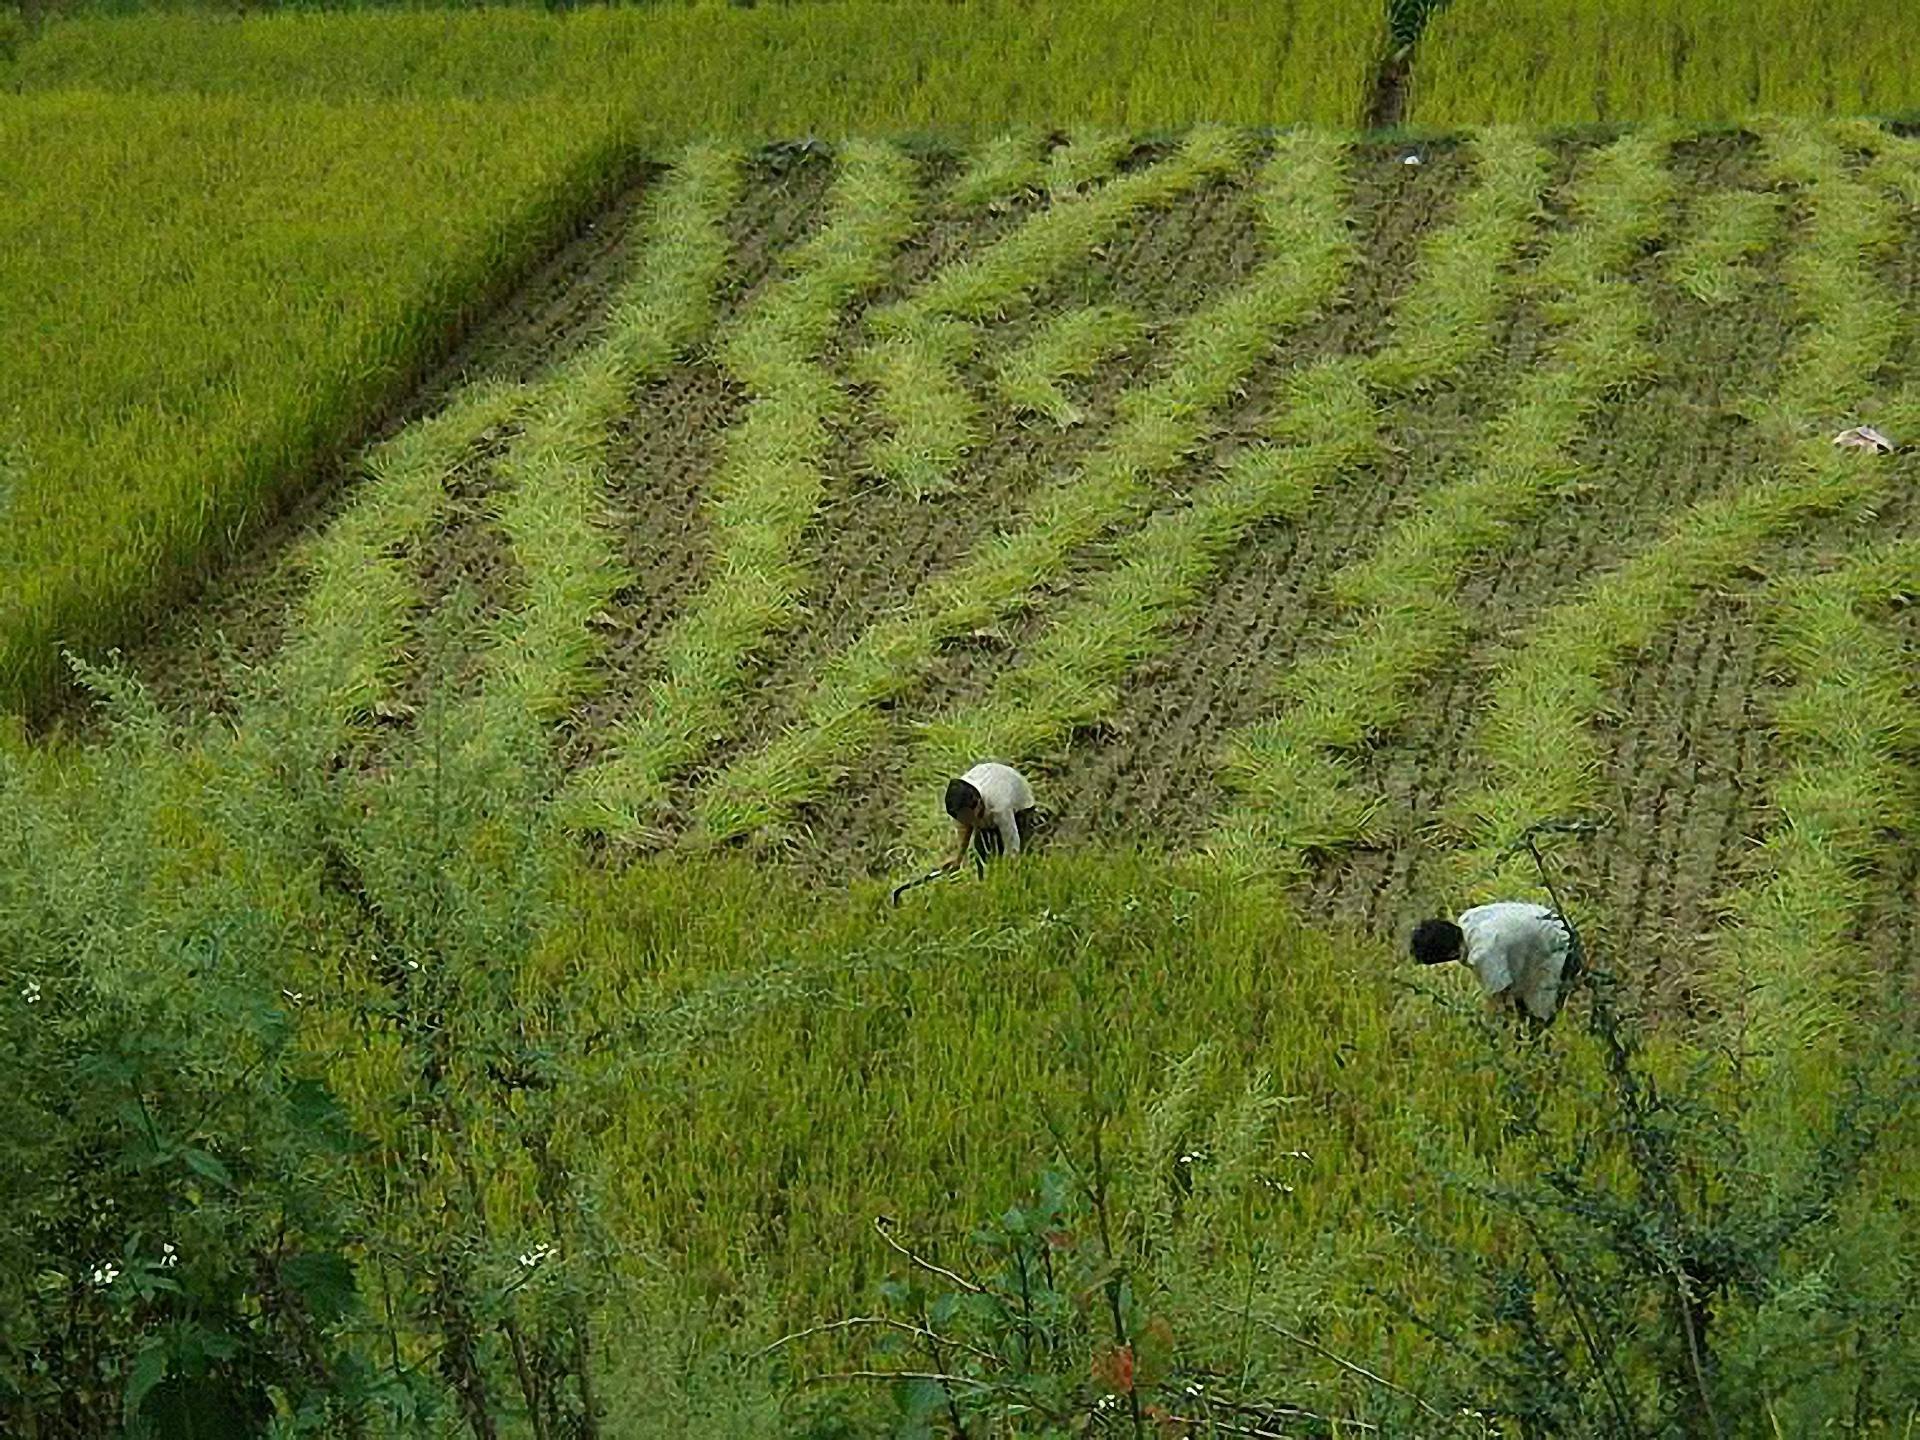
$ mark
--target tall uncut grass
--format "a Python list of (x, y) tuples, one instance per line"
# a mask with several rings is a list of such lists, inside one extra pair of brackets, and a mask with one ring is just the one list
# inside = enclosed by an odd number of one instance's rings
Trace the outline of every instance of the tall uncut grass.
[(1182, 127), (1206, 120), (1247, 125), (1313, 122), (1349, 127), (1360, 123), (1387, 28), (1379, 0), (1280, 0), (1254, 7), (1223, 0), (1094, 0), (1058, 7), (1003, 0), (957, 5), (846, 1), (792, 6), (587, 9), (555, 16), (526, 9), (415, 13), (285, 14), (234, 21), (207, 16), (158, 15), (56, 24), (16, 62), (16, 82), (31, 89), (75, 86), (329, 98), (506, 98), (562, 95), (611, 101), (651, 140), (869, 134), (914, 130), (987, 136), (1021, 124), (1102, 126), (1131, 132)]
[(567, 222), (591, 209), (627, 162), (598, 111), (556, 98), (501, 105), (386, 101), (350, 108), (255, 97), (0, 95), (0, 331), (0, 448), (9, 472), (0, 508), (0, 709), (44, 703), (62, 674), (58, 647), (90, 648), (123, 639), (302, 489), (315, 467), (355, 441), (445, 350), (454, 331), (498, 296)]
[(1816, 5), (1794, 0), (1738, 0), (1676, 4), (1671, 0), (1460, 0), (1436, 11), (1417, 48), (1411, 118), (1421, 125), (1454, 126), (1500, 122), (1566, 123), (1660, 119), (1729, 120), (1757, 113), (1804, 115), (1886, 115), (1920, 107), (1920, 71), (1910, 61), (1920, 37), (1920, 11), (1904, 0), (1834, 0)]

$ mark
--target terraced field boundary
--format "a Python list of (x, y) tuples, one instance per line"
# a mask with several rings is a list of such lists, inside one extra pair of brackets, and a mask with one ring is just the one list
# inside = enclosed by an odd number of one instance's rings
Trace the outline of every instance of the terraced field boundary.
[(529, 584), (525, 604), (504, 622), (486, 665), (487, 714), (551, 720), (579, 685), (592, 644), (587, 621), (618, 579), (609, 547), (595, 522), (605, 440), (634, 383), (660, 373), (712, 326), (715, 293), (728, 262), (723, 222), (742, 185), (738, 157), (730, 151), (703, 146), (688, 152), (662, 182), (640, 225), (634, 269), (615, 296), (606, 336), (553, 375), (528, 386), (472, 386), (441, 411), (373, 452), (369, 486), (315, 546), (314, 585), (263, 688), (265, 700), (305, 716), (326, 715), (338, 726), (366, 716), (388, 690), (417, 592), (399, 555), (427, 534), (443, 511), (445, 481), (484, 430), (518, 422), (498, 467), (509, 484), (499, 510)]
[(1844, 156), (1829, 135), (1794, 126), (1770, 134), (1765, 175), (1777, 184), (1801, 186), (1808, 225), (1784, 265), (1796, 312), (1805, 325), (1797, 353), (1776, 394), (1748, 407), (1784, 426), (1782, 470), (1732, 494), (1705, 498), (1675, 519), (1664, 536), (1545, 616), (1532, 636), (1494, 679), (1478, 745), (1488, 779), (1460, 802), (1458, 817), (1471, 843), (1451, 857), (1466, 894), (1486, 897), (1527, 887), (1532, 862), (1513, 853), (1514, 842), (1530, 824), (1583, 814), (1592, 807), (1605, 758), (1596, 728), (1610, 682), (1621, 668), (1691, 610), (1702, 594), (1728, 580), (1765, 545), (1817, 515), (1870, 501), (1890, 483), (1890, 467), (1875, 458), (1835, 448), (1820, 427), (1833, 417), (1858, 413), (1890, 359), (1900, 330), (1898, 305), (1871, 263), (1896, 237), (1894, 208), (1884, 196), (1847, 173)]
[[(1729, 1041), (1757, 1081), (1774, 1075), (1790, 1083), (1832, 1057), (1875, 976), (1860, 962), (1850, 934), (1867, 901), (1869, 877), (1903, 847), (1920, 843), (1920, 686), (1912, 653), (1882, 620), (1892, 606), (1920, 601), (1920, 541), (1906, 540), (1871, 550), (1836, 572), (1776, 582), (1765, 598), (1774, 653), (1794, 682), (1777, 707), (1773, 723), (1790, 762), (1771, 789), (1775, 820), (1753, 859), (1751, 878), (1728, 898), (1732, 923), (1713, 947), (1708, 974)], [(1907, 416), (1920, 422), (1920, 394), (1908, 397)]]
[[(916, 745), (906, 795), (936, 794), (940, 782), (986, 756), (1025, 765), (1044, 760), (1077, 730), (1107, 717), (1117, 705), (1119, 679), (1165, 644), (1169, 627), (1206, 591), (1235, 547), (1260, 524), (1299, 518), (1330, 484), (1374, 461), (1381, 449), (1378, 391), (1415, 389), (1444, 382), (1489, 345), (1510, 286), (1509, 270), (1528, 235), (1546, 182), (1548, 155), (1529, 140), (1508, 134), (1485, 137), (1477, 146), (1481, 182), (1461, 201), (1459, 217), (1424, 243), (1420, 273), (1394, 313), (1392, 343), (1372, 357), (1345, 357), (1318, 364), (1295, 377), (1263, 443), (1244, 450), (1184, 508), (1159, 513), (1122, 543), (1118, 565), (1054, 617), (1029, 650), (982, 702), (926, 723)], [(939, 817), (922, 803), (908, 803), (900, 820), (910, 848), (927, 851), (938, 843)], [(1328, 261), (1345, 271), (1358, 257), (1336, 224), (1321, 239)]]
[(1495, 420), (1470, 474), (1444, 486), (1388, 532), (1375, 552), (1344, 567), (1333, 579), (1334, 598), (1354, 616), (1335, 637), (1284, 677), (1280, 713), (1231, 739), (1222, 758), (1223, 782), (1240, 797), (1209, 843), (1213, 854), (1237, 867), (1299, 873), (1309, 852), (1359, 843), (1371, 836), (1379, 802), (1355, 786), (1346, 753), (1402, 722), (1413, 710), (1420, 682), (1456, 654), (1467, 627), (1455, 589), (1468, 563), (1497, 555), (1525, 520), (1574, 479), (1573, 444), (1593, 414), (1651, 363), (1644, 337), (1652, 317), (1624, 272), (1665, 228), (1675, 183), (1664, 162), (1671, 135), (1646, 131), (1617, 141), (1589, 159), (1573, 187), (1574, 226), (1558, 235), (1527, 280), (1550, 328), (1549, 363), (1526, 374), (1508, 408)]
[(612, 739), (612, 757), (578, 774), (570, 786), (567, 814), (579, 825), (619, 836), (647, 834), (665, 800), (664, 785), (727, 728), (729, 706), (749, 679), (756, 656), (797, 611), (808, 580), (797, 560), (799, 538), (813, 520), (826, 488), (821, 463), (828, 444), (827, 419), (842, 405), (842, 387), (822, 362), (821, 350), (848, 305), (881, 283), (892, 255), (913, 229), (917, 206), (912, 161), (894, 147), (855, 141), (842, 150), (826, 227), (799, 248), (789, 276), (756, 298), (717, 350), (720, 363), (752, 396), (742, 419), (729, 434), (712, 505), (714, 576), (668, 630), (658, 650), (659, 669), (638, 714), (621, 724)]
[(1042, 288), (1150, 211), (1167, 208), (1208, 180), (1230, 173), (1243, 161), (1244, 145), (1234, 133), (1215, 127), (1197, 129), (1171, 158), (1109, 181), (1082, 195), (1080, 187), (1098, 181), (1134, 148), (1131, 141), (1098, 133), (1055, 151), (1047, 164), (1054, 203), (980, 254), (945, 268), (912, 297), (875, 311), (866, 318), (871, 337), (852, 363), (854, 376), (875, 388), (875, 404), (887, 430), (867, 451), (872, 471), (916, 496), (949, 489), (955, 472), (978, 439), (979, 404), (969, 392), (959, 367), (977, 352), (984, 322), (1016, 313), (1029, 305)]
[(1249, 281), (1181, 323), (1166, 373), (1123, 396), (1116, 431), (1079, 470), (1050, 484), (1028, 509), (1024, 520), (988, 540), (922, 591), (904, 614), (879, 620), (825, 667), (795, 726), (721, 770), (696, 796), (696, 844), (770, 835), (801, 807), (825, 795), (886, 729), (881, 707), (910, 692), (944, 644), (1016, 612), (1085, 545), (1135, 517), (1154, 500), (1154, 479), (1177, 468), (1218, 423), (1218, 412), (1281, 334), (1303, 321), (1331, 298), (1339, 271), (1316, 248), (1344, 185), (1341, 146), (1325, 137), (1295, 134), (1282, 138), (1258, 185), (1262, 223), (1272, 255)]

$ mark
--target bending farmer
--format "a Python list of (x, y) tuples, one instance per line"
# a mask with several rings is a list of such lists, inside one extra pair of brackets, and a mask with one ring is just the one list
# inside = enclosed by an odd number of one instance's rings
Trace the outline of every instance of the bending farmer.
[(1414, 959), (1425, 966), (1460, 961), (1476, 973), (1494, 1011), (1513, 1010), (1540, 1029), (1551, 1023), (1582, 964), (1579, 942), (1568, 922), (1553, 909), (1530, 902), (1501, 902), (1470, 908), (1453, 921), (1437, 918), (1422, 921), (1413, 932), (1410, 948)]
[(940, 867), (945, 871), (962, 865), (970, 841), (982, 861), (998, 851), (1017, 855), (1033, 825), (1034, 797), (1026, 779), (1014, 768), (997, 762), (982, 762), (947, 785), (944, 807), (959, 827), (955, 854)]

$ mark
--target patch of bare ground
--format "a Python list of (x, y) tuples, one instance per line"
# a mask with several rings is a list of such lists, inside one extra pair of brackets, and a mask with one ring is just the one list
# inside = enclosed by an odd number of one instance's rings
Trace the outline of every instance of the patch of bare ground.
[[(1120, 834), (1162, 838), (1171, 849), (1194, 845), (1226, 802), (1216, 780), (1220, 739), (1270, 711), (1274, 683), (1329, 619), (1325, 582), (1343, 565), (1370, 550), (1392, 517), (1454, 471), (1514, 376), (1532, 362), (1541, 330), (1530, 308), (1516, 307), (1505, 320), (1491, 359), (1469, 370), (1459, 384), (1389, 407), (1381, 422), (1390, 447), (1382, 465), (1344, 479), (1302, 523), (1263, 526), (1245, 540), (1228, 562), (1214, 591), (1178, 627), (1167, 650), (1128, 678), (1114, 722), (1096, 734), (1079, 735), (1047, 788), (1057, 797), (1059, 838)], [(1409, 280), (1419, 243), (1445, 220), (1462, 187), (1471, 183), (1468, 161), (1459, 152), (1422, 147), (1423, 166), (1401, 165), (1405, 147), (1381, 147), (1366, 153), (1371, 185), (1364, 263), (1354, 279), (1356, 300), (1332, 321), (1340, 329), (1319, 341), (1332, 353), (1364, 352), (1382, 343), (1393, 301)], [(1561, 158), (1560, 179), (1572, 168), (1572, 152)]]
[(630, 577), (601, 621), (605, 646), (595, 663), (587, 699), (570, 719), (562, 758), (572, 766), (595, 759), (615, 719), (629, 712), (652, 672), (650, 654), (688, 596), (699, 589), (710, 559), (706, 505), (723, 452), (723, 437), (746, 403), (743, 392), (709, 358), (682, 366), (636, 393), (633, 408), (617, 427), (609, 469), (610, 522), (618, 537), (621, 559)]

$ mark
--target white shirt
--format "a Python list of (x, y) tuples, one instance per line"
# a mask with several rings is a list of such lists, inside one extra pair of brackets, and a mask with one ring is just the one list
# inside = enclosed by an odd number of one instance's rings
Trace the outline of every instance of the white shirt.
[(1489, 996), (1510, 991), (1537, 1019), (1551, 1020), (1557, 1012), (1560, 986), (1570, 944), (1570, 933), (1558, 914), (1546, 906), (1525, 902), (1499, 902), (1469, 909), (1456, 919), (1466, 939), (1462, 961), (1475, 971)]
[(973, 767), (960, 778), (980, 794), (987, 821), (999, 831), (1007, 855), (1018, 854), (1020, 850), (1020, 835), (1015, 817), (1018, 812), (1034, 808), (1034, 799), (1027, 781), (1016, 769), (998, 762), (984, 762)]

